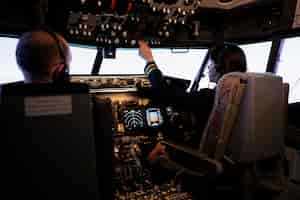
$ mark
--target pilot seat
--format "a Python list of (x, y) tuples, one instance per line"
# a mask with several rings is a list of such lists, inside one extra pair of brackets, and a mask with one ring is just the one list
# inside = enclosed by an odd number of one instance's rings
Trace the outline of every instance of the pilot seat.
[(1, 180), (5, 188), (3, 191), (12, 199), (46, 199), (50, 200), (69, 199), (89, 199), (94, 200), (99, 199), (96, 169), (96, 156), (93, 131), (93, 120), (91, 102), (88, 85), (74, 83), (67, 83), (62, 85), (50, 84), (31, 84), (15, 83), (2, 86), (2, 104), (1, 123), (2, 147), (4, 147), (2, 162), (3, 167)]
[(285, 113), (284, 98), (285, 98), (282, 78), (268, 73), (245, 73), (233, 72), (223, 76), (217, 85), (214, 105), (200, 143), (198, 150), (187, 149), (168, 141), (162, 142), (166, 145), (170, 162), (183, 172), (194, 176), (207, 177), (215, 183), (216, 191), (223, 178), (226, 188), (231, 180), (236, 180), (234, 190), (239, 191), (243, 199), (252, 199), (254, 193), (262, 188), (270, 190), (280, 191), (284, 190), (285, 182), (283, 171), (284, 149)]

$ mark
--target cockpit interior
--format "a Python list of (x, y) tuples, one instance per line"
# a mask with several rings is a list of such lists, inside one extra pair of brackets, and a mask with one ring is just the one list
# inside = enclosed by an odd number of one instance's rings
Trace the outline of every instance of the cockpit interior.
[[(2, 174), (4, 190), (12, 199), (23, 198), (35, 199), (142, 200), (189, 200), (231, 198), (241, 199), (300, 200), (300, 74), (298, 50), (300, 46), (300, 0), (71, 0), (41, 0), (19, 1), (11, 0), (4, 3), (0, 8), (0, 132), (4, 134), (4, 157)], [(69, 82), (62, 86), (54, 84), (14, 84), (25, 80), (16, 60), (16, 46), (23, 33), (46, 27), (62, 35), (70, 45), (72, 61), (69, 67)], [(153, 85), (145, 70), (146, 63), (139, 55), (139, 40), (146, 41), (151, 48), (155, 62), (162, 73), (168, 90), (175, 94), (194, 94), (203, 89), (215, 89), (215, 95), (208, 121), (202, 122), (195, 113), (202, 112), (207, 105), (185, 107), (157, 97), (153, 90)], [(209, 81), (210, 47), (225, 43), (236, 44), (244, 51), (247, 58), (247, 72), (225, 75), (217, 84)], [(163, 151), (158, 159), (150, 159), (158, 151)], [(188, 101), (179, 97), (180, 105), (186, 105)], [(200, 124), (205, 129), (199, 134)]]

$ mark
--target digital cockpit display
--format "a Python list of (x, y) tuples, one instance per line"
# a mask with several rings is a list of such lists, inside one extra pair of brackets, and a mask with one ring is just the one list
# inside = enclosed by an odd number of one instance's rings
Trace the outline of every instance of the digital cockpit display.
[(156, 127), (162, 124), (163, 122), (162, 116), (159, 108), (148, 108), (146, 111), (146, 113), (147, 123), (149, 127)]
[(139, 128), (143, 128), (144, 126), (144, 121), (143, 114), (142, 110), (138, 109), (125, 109), (123, 112), (123, 120), (126, 128), (131, 130), (134, 129)]

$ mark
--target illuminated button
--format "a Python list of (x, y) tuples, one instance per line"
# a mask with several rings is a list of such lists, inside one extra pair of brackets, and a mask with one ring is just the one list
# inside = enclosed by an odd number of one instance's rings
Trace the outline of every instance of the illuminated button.
[(124, 133), (125, 131), (125, 129), (123, 123), (118, 123), (117, 127), (117, 131), (121, 133)]
[(116, 32), (115, 31), (111, 31), (111, 36), (114, 37), (116, 36)]
[(136, 40), (131, 40), (130, 44), (133, 46), (136, 44)]
[(128, 32), (124, 31), (123, 30), (122, 35), (125, 39), (127, 37), (127, 33)]
[(114, 44), (119, 44), (120, 42), (119, 38), (117, 38), (114, 40)]
[(113, 29), (116, 30), (117, 30), (117, 26), (116, 22), (113, 26)]

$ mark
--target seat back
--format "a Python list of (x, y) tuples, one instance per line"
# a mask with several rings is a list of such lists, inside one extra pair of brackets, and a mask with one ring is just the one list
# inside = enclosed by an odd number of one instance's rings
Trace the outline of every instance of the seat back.
[(1, 141), (7, 143), (7, 153), (6, 157), (7, 161), (7, 173), (10, 174), (7, 178), (7, 186), (9, 191), (14, 191), (12, 195), (27, 197), (34, 199), (98, 199), (98, 191), (96, 171), (96, 158), (94, 144), (91, 102), (89, 96), (88, 86), (80, 84), (71, 83), (63, 85), (41, 84), (14, 84), (4, 85), (2, 89), (2, 104), (4, 113), (1, 122), (1, 131), (7, 137), (7, 141)]
[(284, 148), (284, 115), (283, 100), (282, 96), (283, 92), (283, 85), (281, 77), (270, 74), (249, 73), (247, 79), (247, 87), (243, 101), (241, 106), (238, 120), (233, 130), (233, 136), (229, 145), (227, 155), (236, 161), (243, 162), (250, 162), (267, 158), (282, 152)]
[(220, 79), (217, 86), (215, 99), (213, 108), (209, 118), (208, 122), (201, 139), (200, 147), (200, 151), (206, 154), (210, 157), (216, 159), (223, 157), (228, 141), (230, 138), (232, 129), (235, 123), (238, 113), (240, 107), (240, 103), (244, 93), (246, 82), (246, 75), (242, 73), (231, 73), (226, 75)]
[(283, 139), (284, 117), (283, 100), (282, 96), (283, 92), (282, 78), (268, 73), (230, 73), (222, 78), (218, 84), (214, 107), (212, 112), (200, 146), (200, 150), (217, 159), (225, 157), (235, 162), (250, 162), (267, 158), (282, 152), (283, 148)]

